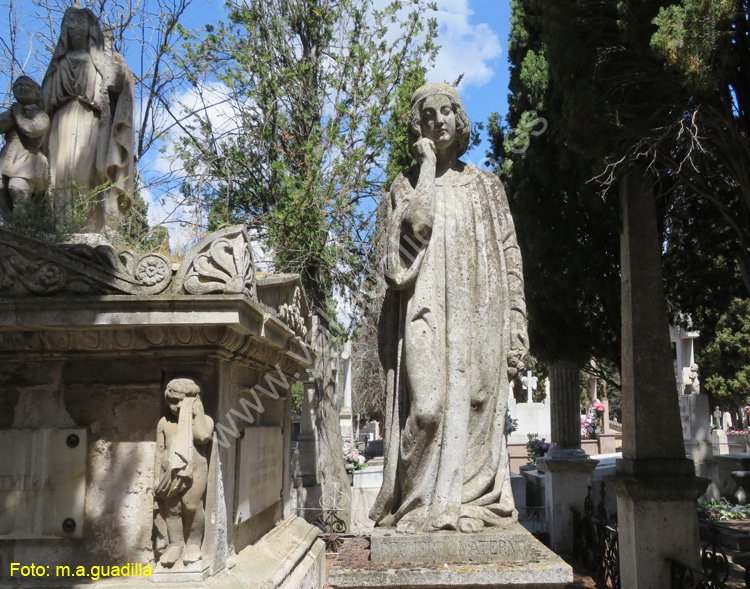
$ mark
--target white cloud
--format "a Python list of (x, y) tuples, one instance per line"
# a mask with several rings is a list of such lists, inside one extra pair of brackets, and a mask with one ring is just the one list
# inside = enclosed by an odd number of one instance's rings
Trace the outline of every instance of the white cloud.
[(428, 82), (452, 82), (462, 74), (464, 75), (460, 88), (464, 89), (468, 86), (483, 86), (496, 74), (491, 63), (501, 56), (501, 44), (497, 35), (487, 23), (472, 23), (474, 14), (469, 5), (469, 0), (438, 0), (436, 17), (439, 25), (439, 34), (437, 42), (441, 47), (437, 59), (435, 68), (428, 73)]

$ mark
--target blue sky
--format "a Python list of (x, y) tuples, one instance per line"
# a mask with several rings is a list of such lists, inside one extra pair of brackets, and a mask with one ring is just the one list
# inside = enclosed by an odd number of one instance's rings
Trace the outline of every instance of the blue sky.
[[(471, 120), (486, 122), (491, 111), (497, 111), (504, 115), (507, 111), (507, 101), (509, 74), (507, 59), (507, 47), (510, 30), (510, 2), (494, 2), (490, 0), (445, 0), (437, 2), (439, 10), (447, 14), (439, 16), (440, 27), (438, 43), (442, 45), (442, 57), (458, 58), (455, 65), (464, 75), (464, 81), (459, 89), (464, 105)], [(477, 165), (490, 145), (484, 135), (482, 144), (465, 156)], [(441, 67), (439, 66), (428, 78), (434, 82), (443, 81)]]
[[(486, 122), (491, 111), (506, 112), (509, 74), (507, 59), (507, 46), (510, 29), (510, 0), (437, 0), (439, 28), (439, 37), (437, 41), (441, 48), (436, 68), (427, 75), (430, 82), (454, 81), (461, 72), (465, 75), (459, 90), (470, 120)], [(223, 16), (222, 0), (209, 0), (193, 4), (188, 15), (186, 26), (196, 28), (218, 20)], [(483, 137), (483, 143), (466, 156), (475, 163), (479, 163), (490, 143)]]

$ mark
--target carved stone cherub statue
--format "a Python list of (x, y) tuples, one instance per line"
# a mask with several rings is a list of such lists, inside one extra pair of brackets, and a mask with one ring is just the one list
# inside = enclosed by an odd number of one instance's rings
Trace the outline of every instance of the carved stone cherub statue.
[(42, 107), (41, 86), (28, 76), (19, 76), (12, 85), (15, 101), (9, 110), (0, 113), (0, 133), (5, 133), (5, 144), (0, 153), (0, 213), (4, 218), (9, 218), (15, 206), (27, 200), (35, 193), (40, 194), (45, 191), (48, 183), (48, 160), (40, 149), (50, 124), (50, 119)]
[[(214, 430), (214, 421), (205, 414), (200, 398), (201, 388), (193, 378), (176, 378), (167, 383), (165, 397), (171, 413), (162, 418), (158, 424), (154, 471), (155, 523), (157, 537), (165, 535), (168, 544), (158, 560), (164, 567), (171, 567), (182, 557), (183, 563), (188, 564), (200, 560), (205, 521), (203, 501), (207, 485), (208, 465), (208, 443)], [(161, 552), (158, 539), (155, 547), (157, 554)]]
[(685, 392), (689, 394), (700, 394), (699, 367), (697, 363), (692, 363), (689, 370), (688, 377), (688, 383), (685, 388)]

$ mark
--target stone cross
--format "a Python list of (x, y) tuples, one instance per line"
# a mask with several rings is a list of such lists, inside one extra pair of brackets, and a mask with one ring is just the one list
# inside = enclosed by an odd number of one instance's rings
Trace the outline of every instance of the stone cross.
[(527, 390), (527, 403), (533, 403), (533, 391), (536, 390), (538, 383), (538, 378), (532, 375), (532, 371), (528, 370), (526, 375), (521, 378), (522, 383)]

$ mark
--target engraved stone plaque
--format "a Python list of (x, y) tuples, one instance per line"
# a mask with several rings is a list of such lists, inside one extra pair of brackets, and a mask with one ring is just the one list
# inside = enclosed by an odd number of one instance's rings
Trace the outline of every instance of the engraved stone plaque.
[(284, 457), (282, 427), (251, 427), (246, 429), (240, 445), (239, 466), (238, 503), (235, 523), (239, 523), (256, 515), (281, 499)]
[(371, 561), (379, 563), (426, 563), (430, 562), (445, 563), (487, 563), (526, 560), (532, 552), (533, 538), (520, 524), (515, 523), (502, 529), (497, 528), (477, 533), (464, 533), (448, 531), (429, 533), (399, 533), (381, 528), (374, 528), (371, 538)]
[(690, 396), (681, 394), (679, 397), (680, 416), (683, 434), (683, 440), (688, 441), (692, 439), (691, 419), (689, 402)]
[(84, 509), (86, 477), (87, 430), (79, 428), (65, 429), (14, 429), (0, 430), (0, 539), (31, 539), (83, 537)]

